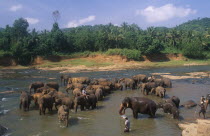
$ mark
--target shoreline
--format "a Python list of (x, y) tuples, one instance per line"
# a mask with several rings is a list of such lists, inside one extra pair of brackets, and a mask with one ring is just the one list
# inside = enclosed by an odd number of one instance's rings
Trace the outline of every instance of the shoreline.
[[(103, 55), (99, 55), (87, 57), (75, 58), (56, 60), (49, 60), (51, 59), (46, 60), (40, 57), (37, 58), (32, 65), (26, 66), (17, 65), (15, 66), (0, 66), (0, 70), (5, 69), (28, 69), (49, 70), (58, 70), (62, 72), (60, 73), (72, 73), (83, 72), (104, 71), (114, 71), (132, 69), (140, 69), (168, 67), (192, 66), (203, 65), (210, 65), (210, 60), (192, 60), (184, 58), (182, 55), (176, 56), (172, 55), (168, 55), (168, 56), (167, 60), (163, 60), (166, 58), (159, 58), (155, 61), (152, 61), (150, 57), (150, 59), (146, 58), (142, 61), (138, 61), (130, 60), (122, 56), (116, 55), (111, 56)], [(153, 57), (153, 59), (157, 59), (156, 57)]]

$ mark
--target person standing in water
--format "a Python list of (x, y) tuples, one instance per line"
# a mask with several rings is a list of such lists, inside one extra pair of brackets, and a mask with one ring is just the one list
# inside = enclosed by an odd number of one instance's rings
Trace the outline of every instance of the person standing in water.
[(129, 122), (128, 117), (126, 117), (125, 120), (125, 127), (124, 132), (129, 132), (130, 130), (130, 120)]

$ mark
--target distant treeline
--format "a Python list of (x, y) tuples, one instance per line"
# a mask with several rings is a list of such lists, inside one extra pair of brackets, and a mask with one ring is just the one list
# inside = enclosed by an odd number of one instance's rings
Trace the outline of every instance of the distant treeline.
[(132, 24), (122, 23), (121, 26), (116, 26), (111, 23), (106, 25), (83, 26), (75, 27), (77, 28), (60, 29), (58, 23), (54, 23), (51, 31), (44, 30), (39, 32), (34, 29), (31, 31), (28, 30), (29, 25), (26, 19), (20, 18), (14, 21), (13, 26), (8, 25), (4, 28), (0, 28), (0, 56), (12, 56), (16, 58), (20, 64), (25, 65), (30, 64), (36, 56), (63, 55), (67, 55), (78, 52), (109, 52), (109, 54), (117, 54), (124, 55), (132, 59), (138, 59), (141, 55), (156, 54), (161, 52), (164, 53), (183, 53), (186, 57), (193, 58), (204, 58), (209, 57), (208, 53), (210, 50), (210, 18), (206, 18), (193, 20), (173, 28), (159, 27), (149, 27), (145, 30), (142, 30), (137, 24)]

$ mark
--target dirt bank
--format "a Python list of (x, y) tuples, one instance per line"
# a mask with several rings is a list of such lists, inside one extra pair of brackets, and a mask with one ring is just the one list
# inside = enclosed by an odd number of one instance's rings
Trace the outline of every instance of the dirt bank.
[[(45, 58), (41, 57), (37, 57), (34, 61), (32, 65), (26, 67), (16, 66), (5, 67), (0, 67), (2, 69), (13, 69), (28, 68), (32, 68), (46, 70), (61, 70), (63, 74), (64, 73), (68, 72), (69, 73), (81, 72), (86, 71), (86, 72), (97, 71), (114, 71), (119, 70), (148, 68), (149, 67), (168, 67), (181, 66), (202, 65), (208, 65), (209, 63), (205, 61), (191, 61), (187, 59), (180, 54), (159, 54), (151, 56), (143, 56), (143, 60), (139, 61), (135, 61), (127, 59), (126, 57), (114, 55), (112, 56), (104, 55), (100, 54), (102, 55), (96, 55), (83, 58), (68, 58), (68, 56), (60, 57), (62, 56), (53, 56)], [(6, 60), (9, 62), (13, 62), (11, 57), (10, 59), (11, 61)], [(170, 77), (173, 78), (178, 78), (176, 77)], [(1, 66), (1, 61), (0, 64)]]
[(208, 119), (209, 120), (205, 119), (206, 120), (202, 119), (197, 119), (196, 122), (192, 123), (181, 123), (178, 125), (182, 130), (183, 128), (182, 135), (183, 136), (210, 136), (210, 120)]

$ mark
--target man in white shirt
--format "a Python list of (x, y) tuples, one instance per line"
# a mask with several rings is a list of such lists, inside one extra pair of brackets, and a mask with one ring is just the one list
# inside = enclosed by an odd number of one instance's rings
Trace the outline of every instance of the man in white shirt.
[(129, 132), (130, 130), (130, 122), (126, 116), (125, 121), (125, 127), (124, 132)]

